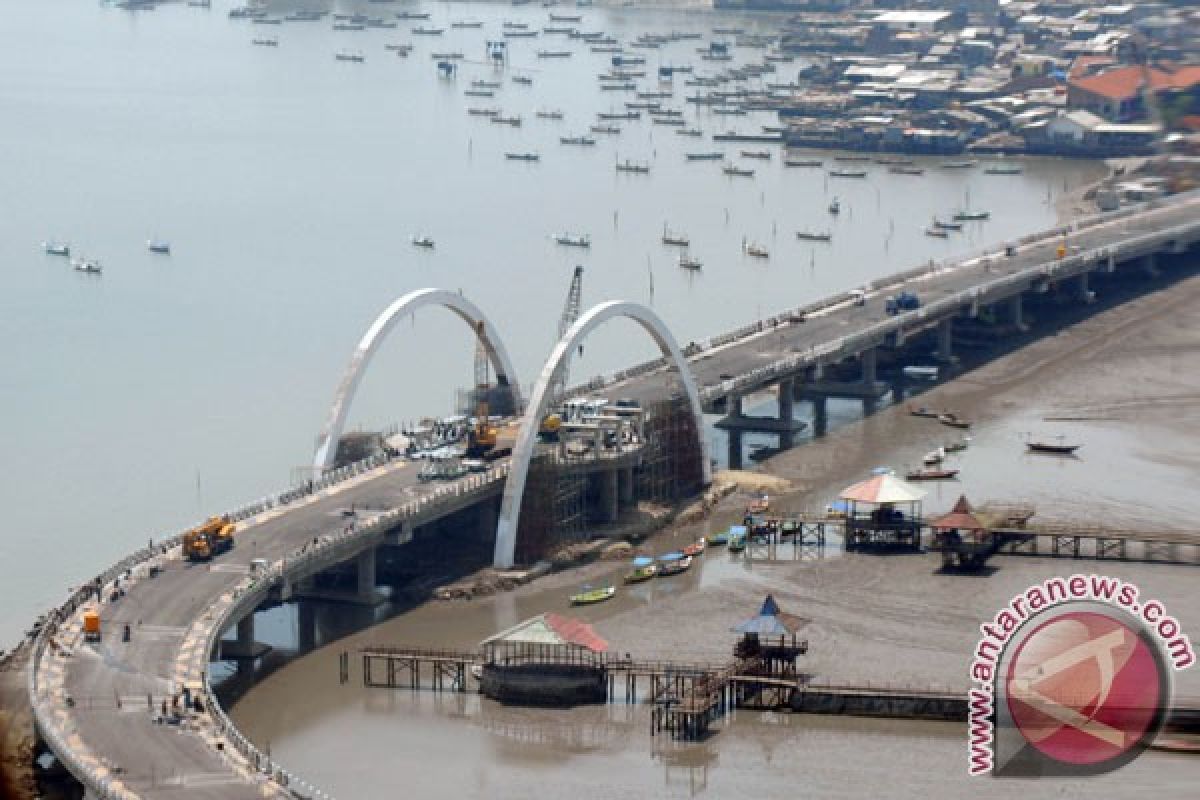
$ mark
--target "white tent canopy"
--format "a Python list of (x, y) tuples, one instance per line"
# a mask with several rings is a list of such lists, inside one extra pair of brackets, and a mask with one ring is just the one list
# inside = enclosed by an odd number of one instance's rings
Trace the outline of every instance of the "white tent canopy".
[(839, 496), (843, 500), (861, 503), (878, 504), (894, 504), (918, 502), (927, 495), (926, 491), (899, 479), (892, 474), (880, 474), (844, 489)]

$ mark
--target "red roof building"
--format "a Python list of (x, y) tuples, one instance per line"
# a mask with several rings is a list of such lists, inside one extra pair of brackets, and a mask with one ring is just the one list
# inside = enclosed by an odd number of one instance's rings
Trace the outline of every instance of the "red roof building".
[(1115, 122), (1126, 122), (1144, 117), (1146, 113), (1142, 95), (1147, 88), (1162, 96), (1172, 97), (1184, 93), (1196, 97), (1200, 92), (1200, 65), (1166, 65), (1148, 66), (1136, 65), (1117, 67), (1088, 74), (1089, 70), (1097, 65), (1093, 62), (1073, 65), (1068, 82), (1068, 108), (1083, 109)]

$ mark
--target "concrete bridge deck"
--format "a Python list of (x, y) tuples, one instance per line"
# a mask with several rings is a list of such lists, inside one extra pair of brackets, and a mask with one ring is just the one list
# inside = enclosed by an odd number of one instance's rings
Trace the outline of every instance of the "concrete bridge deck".
[[(330, 484), (323, 480), (313, 496), (297, 491), (246, 514), (239, 524), (236, 549), (203, 566), (182, 561), (177, 540), (165, 553), (148, 550), (135, 554), (100, 577), (101, 593), (106, 599), (119, 583), (125, 595), (101, 606), (105, 638), (100, 644), (83, 643), (80, 615), (88, 593), (83, 589), (54, 614), (37, 641), (30, 676), (30, 695), (41, 735), (69, 769), (95, 796), (105, 798), (251, 798), (269, 796), (323, 797), (262, 755), (231, 726), (207, 689), (207, 665), (220, 635), (274, 592), (286, 599), (301, 578), (351, 558), (403, 530), (499, 492), (507, 471), (502, 462), (486, 475), (471, 475), (451, 484), (423, 484), (417, 479), (418, 464), (392, 462)], [(1061, 281), (1163, 252), (1179, 252), (1200, 238), (1200, 196), (1184, 196), (1134, 214), (1096, 219), (1070, 235), (1072, 254), (1060, 260), (1054, 252), (1062, 239), (1052, 234), (1024, 241), (1015, 257), (995, 254), (934, 272), (924, 268), (872, 285), (866, 306), (854, 306), (846, 294), (809, 307), (803, 323), (786, 314), (690, 347), (690, 360), (707, 406), (776, 384), (808, 368), (863, 353), (885, 340), (936, 324), (977, 304), (1008, 299), (1048, 281)], [(654, 402), (670, 389), (653, 363), (594, 382), (587, 389)], [(204, 711), (185, 714), (181, 724), (156, 724), (162, 702), (186, 687), (203, 697)], [(881, 295), (905, 288), (923, 297), (923, 309), (887, 317)], [(344, 511), (352, 506), (364, 513), (351, 532)], [(129, 623), (133, 641), (121, 642), (118, 630)], [(267, 570), (251, 571), (253, 559), (266, 559)]]

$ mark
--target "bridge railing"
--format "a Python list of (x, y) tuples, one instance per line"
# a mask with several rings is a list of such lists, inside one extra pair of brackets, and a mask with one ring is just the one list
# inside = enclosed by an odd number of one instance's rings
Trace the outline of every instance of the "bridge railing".
[[(416, 517), (438, 501), (481, 493), (508, 474), (509, 465), (501, 465), (485, 472), (467, 477), (456, 483), (442, 487), (431, 495), (411, 501), (346, 530), (335, 531), (317, 538), (316, 542), (295, 550), (256, 575), (250, 576), (231, 591), (229, 601), (209, 623), (202, 657), (206, 659), (230, 623), (234, 612), (247, 605), (255, 605), (275, 587), (286, 581), (289, 573), (299, 572), (340, 549), (351, 547), (361, 540), (384, 533), (399, 522)], [(211, 686), (209, 670), (203, 668), (203, 686), (206, 701), (214, 726), (254, 770), (271, 777), (276, 783), (293, 790), (298, 789), (304, 797), (329, 798), (327, 794), (295, 775), (262, 751), (240, 732), (228, 717)]]
[[(73, 752), (43, 701), (38, 674), (50, 639), (58, 633), (61, 625), (82, 607), (96, 600), (98, 588), (102, 590), (118, 578), (182, 545), (182, 532), (129, 554), (75, 590), (62, 605), (47, 612), (33, 643), (27, 681), (27, 690), (37, 729), (54, 752), (77, 779), (101, 799), (130, 797), (128, 792), (113, 788), (114, 780), (106, 774), (101, 776)], [(386, 464), (391, 458), (383, 453), (332, 471), (314, 480), (243, 505), (225, 514), (233, 521), (242, 521), (274, 508), (285, 505)], [(483, 488), (506, 473), (507, 467), (493, 469), (457, 484), (442, 487), (433, 494), (407, 504), (397, 511), (415, 514), (449, 495), (458, 496)], [(213, 717), (225, 731), (235, 731), (209, 693), (209, 707), (217, 710)], [(377, 519), (355, 530), (373, 530), (381, 521)], [(235, 743), (241, 736), (228, 737)], [(315, 557), (317, 553), (310, 550), (308, 557)], [(266, 576), (261, 575), (255, 579), (255, 584)], [(205, 670), (205, 684), (207, 689), (207, 670)]]

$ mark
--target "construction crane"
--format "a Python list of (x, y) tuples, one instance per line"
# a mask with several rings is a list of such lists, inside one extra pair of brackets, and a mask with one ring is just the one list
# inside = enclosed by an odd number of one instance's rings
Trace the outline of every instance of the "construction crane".
[(475, 425), (469, 433), (466, 455), (471, 458), (487, 458), (497, 445), (498, 430), (490, 424), (490, 416), (489, 393), (491, 389), (490, 380), (490, 362), (484, 342), (484, 323), (481, 319), (476, 326), (477, 339), (474, 360), (475, 410)]
[[(561, 339), (580, 316), (583, 270), (583, 266), (576, 266), (574, 271), (558, 326), (558, 338)], [(557, 402), (565, 392), (569, 371), (569, 360), (563, 364), (556, 377), (551, 395), (553, 400)]]

